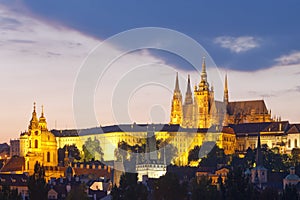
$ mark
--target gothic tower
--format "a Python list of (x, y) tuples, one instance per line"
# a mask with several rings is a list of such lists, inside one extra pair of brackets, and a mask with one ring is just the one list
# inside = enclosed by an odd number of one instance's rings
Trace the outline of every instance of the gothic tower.
[(227, 76), (227, 75), (226, 73), (225, 77), (224, 92), (224, 98), (223, 100), (227, 105), (229, 101), (228, 89)]
[(191, 88), (190, 83), (190, 75), (188, 75), (188, 80), (186, 93), (185, 97), (185, 101), (183, 107), (183, 126), (186, 127), (193, 127), (194, 123), (193, 125), (193, 101)]
[(176, 79), (175, 87), (173, 95), (171, 110), (170, 123), (171, 124), (182, 124), (183, 117), (182, 106), (182, 96), (181, 92), (179, 88), (178, 74), (177, 72)]
[(198, 86), (195, 87), (194, 95), (195, 101), (194, 113), (194, 118), (196, 127), (201, 128), (209, 128), (210, 126), (210, 114), (209, 116), (211, 100), (210, 99), (210, 94), (209, 85), (207, 81), (207, 77), (206, 68), (205, 58), (203, 58), (202, 69), (201, 76), (201, 80)]

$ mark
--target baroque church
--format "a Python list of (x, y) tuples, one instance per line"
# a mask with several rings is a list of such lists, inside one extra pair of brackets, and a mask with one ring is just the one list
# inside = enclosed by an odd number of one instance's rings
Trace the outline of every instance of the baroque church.
[(194, 87), (194, 98), (193, 96), (190, 83), (190, 76), (188, 76), (187, 86), (185, 98), (183, 103), (182, 93), (179, 86), (178, 73), (176, 76), (175, 87), (171, 107), (170, 124), (177, 124), (187, 128), (209, 128), (212, 126), (225, 126), (229, 124), (254, 123), (259, 122), (270, 122), (274, 121), (271, 117), (271, 109), (269, 112), (266, 106), (264, 100), (240, 101), (230, 102), (229, 99), (227, 78), (227, 74), (225, 77), (223, 101), (218, 101), (214, 99), (214, 88), (208, 85), (205, 58), (203, 58), (202, 66), (201, 79), (200, 83)]
[(38, 119), (37, 115), (35, 102), (34, 104), (34, 108), (32, 113), (32, 117), (28, 127), (28, 131), (21, 133), (20, 138), (20, 156), (25, 158), (25, 167), (24, 171), (33, 172), (34, 166), (37, 161), (41, 163), (46, 167), (56, 167), (58, 164), (58, 160), (57, 143), (56, 138), (52, 132), (48, 131), (46, 119), (44, 113), (43, 106), (42, 109), (41, 115)]

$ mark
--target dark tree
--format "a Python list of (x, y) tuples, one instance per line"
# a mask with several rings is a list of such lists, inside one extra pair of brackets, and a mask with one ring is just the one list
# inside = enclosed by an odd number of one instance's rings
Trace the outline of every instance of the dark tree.
[(294, 166), (295, 164), (295, 166), (299, 164), (300, 162), (300, 149), (298, 148), (293, 148), (291, 153), (292, 157), (292, 162)]
[(82, 185), (74, 186), (72, 187), (70, 192), (68, 194), (66, 200), (89, 200), (89, 198), (86, 192), (85, 191), (85, 186), (84, 184), (80, 184)]
[(46, 186), (47, 186), (44, 176), (45, 178), (45, 173), (43, 165), (42, 167), (37, 161), (34, 167), (34, 174), (29, 177), (28, 186), (30, 200), (46, 200), (47, 198), (47, 191)]
[(215, 145), (207, 155), (207, 156), (202, 158), (199, 165), (202, 167), (217, 167), (218, 163), (219, 164), (225, 165), (227, 160), (223, 149), (221, 149), (217, 146)]
[(2, 187), (0, 191), (0, 199), (3, 200), (21, 200), (22, 198), (20, 194), (19, 196), (17, 189), (15, 189), (11, 190), (10, 187), (11, 186), (3, 185), (2, 186)]
[(165, 173), (167, 174), (163, 176), (156, 180), (154, 184), (154, 195), (155, 199), (160, 200), (166, 200), (181, 199), (185, 199), (187, 196), (187, 185), (184, 181), (184, 183), (180, 183), (178, 178), (175, 174), (171, 173)]
[(299, 195), (298, 195), (296, 187), (292, 185), (287, 185), (284, 190), (283, 193), (282, 200), (298, 200)]
[(75, 144), (71, 145), (66, 145), (62, 148), (59, 148), (58, 151), (58, 162), (60, 163), (64, 162), (66, 151), (67, 150), (69, 157), (71, 157), (77, 160), (80, 160), (81, 159), (80, 154), (80, 152)]
[(192, 189), (191, 190), (192, 194), (191, 198), (193, 199), (191, 200), (199, 200), (197, 199), (206, 200), (212, 200), (210, 199), (216, 200), (221, 199), (221, 195), (220, 192), (217, 191), (217, 186), (212, 185), (211, 183), (211, 179), (207, 179), (209, 178), (206, 176), (202, 176), (199, 180), (195, 179), (193, 180), (191, 185)]
[(245, 176), (242, 168), (238, 167), (239, 168), (235, 168), (229, 172), (227, 178), (225, 182), (225, 195), (226, 199), (237, 200), (243, 199), (244, 200), (248, 200), (257, 199), (258, 197), (258, 193), (250, 182), (248, 177)]
[[(287, 171), (289, 167), (286, 165), (285, 164), (283, 160), (283, 154), (282, 156), (279, 152), (277, 153), (268, 148), (268, 146), (263, 144), (261, 150), (263, 158), (263, 163), (264, 167), (271, 171), (276, 172)], [(255, 156), (256, 154), (256, 148), (255, 150)]]
[(189, 151), (188, 158), (188, 163), (190, 163), (192, 161), (197, 161), (199, 160), (199, 156), (200, 146), (196, 146), (191, 150)]
[(264, 200), (268, 199), (273, 200), (279, 200), (280, 198), (280, 197), (277, 190), (273, 188), (267, 188), (265, 189), (261, 192), (259, 196), (259, 200)]
[(122, 174), (120, 180), (120, 184), (119, 188), (115, 186), (113, 188), (112, 193), (111, 191), (112, 199), (115, 200), (142, 200), (147, 199), (148, 193), (147, 189), (142, 183), (138, 183), (137, 180), (137, 174), (135, 173), (129, 173), (125, 172), (127, 173)]

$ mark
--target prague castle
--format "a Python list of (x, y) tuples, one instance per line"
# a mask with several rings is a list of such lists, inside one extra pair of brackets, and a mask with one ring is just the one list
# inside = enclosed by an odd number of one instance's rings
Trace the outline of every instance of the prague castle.
[[(27, 131), (21, 133), (19, 141), (12, 140), (11, 149), (19, 149), (19, 152), (12, 152), (12, 161), (15, 155), (19, 155), (18, 163), (21, 167), (16, 167), (11, 160), (5, 165), (0, 172), (24, 172), (33, 173), (34, 164), (38, 161), (49, 170), (45, 172), (50, 176), (59, 177), (64, 174), (64, 168), (59, 167), (58, 158), (58, 149), (68, 145), (76, 145), (80, 152), (82, 152), (82, 148), (86, 141), (92, 138), (99, 140), (103, 153), (103, 161), (116, 161), (115, 150), (117, 149), (120, 142), (125, 142), (131, 146), (140, 145), (144, 145), (145, 139), (150, 132), (154, 134), (156, 140), (160, 140), (164, 144), (171, 144), (177, 151), (170, 164), (182, 166), (188, 166), (188, 153), (196, 146), (205, 146), (206, 143), (214, 143), (220, 148), (224, 149), (224, 154), (245, 153), (248, 148), (257, 148), (257, 137), (260, 133), (261, 144), (266, 144), (270, 148), (278, 148), (281, 153), (290, 153), (292, 149), (300, 147), (300, 124), (291, 124), (287, 121), (273, 120), (263, 100), (243, 101), (230, 102), (228, 93), (227, 76), (225, 76), (224, 91), (224, 96), (222, 101), (214, 100), (214, 87), (210, 87), (207, 78), (205, 59), (203, 60), (201, 76), (201, 80), (192, 93), (190, 77), (188, 77), (186, 94), (184, 100), (179, 86), (178, 75), (176, 76), (174, 92), (171, 103), (170, 124), (123, 124), (77, 130), (48, 130), (43, 108), (39, 119), (37, 116), (35, 104)], [(101, 160), (96, 155), (95, 160)], [(99, 165), (98, 168), (100, 169), (104, 167)], [(72, 165), (77, 167), (77, 163)], [(97, 169), (95, 166), (90, 168)], [(158, 155), (161, 153), (157, 150)], [(161, 156), (157, 156), (159, 160)]]
[(179, 86), (178, 75), (177, 73), (174, 92), (172, 102), (170, 124), (179, 124), (184, 127), (203, 128), (209, 128), (213, 125), (220, 125), (225, 126), (229, 124), (254, 123), (255, 122), (269, 122), (273, 121), (271, 117), (271, 110), (269, 113), (263, 100), (229, 102), (227, 75), (225, 76), (224, 93), (223, 101), (218, 101), (214, 99), (214, 88), (209, 86), (207, 78), (205, 58), (203, 58), (201, 77), (199, 85), (194, 87), (194, 99), (192, 96), (190, 81), (190, 77), (188, 77), (186, 93), (184, 103), (183, 101), (181, 92)]

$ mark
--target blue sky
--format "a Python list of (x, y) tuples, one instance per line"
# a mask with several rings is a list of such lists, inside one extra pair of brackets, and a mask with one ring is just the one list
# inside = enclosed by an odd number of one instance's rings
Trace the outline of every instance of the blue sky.
[[(120, 2), (91, 0), (89, 1), (72, 0), (56, 1), (48, 0), (44, 1), (34, 0), (25, 0), (25, 6), (38, 16), (48, 20), (54, 21), (101, 39), (105, 39), (115, 34), (132, 28), (153, 26), (154, 27), (163, 27), (173, 29), (182, 32), (195, 39), (207, 49), (213, 57), (218, 66), (223, 66), (229, 69), (243, 70), (250, 71), (268, 67), (274, 64), (276, 58), (283, 54), (287, 54), (299, 49), (300, 45), (298, 42), (300, 38), (300, 28), (298, 24), (300, 5), (298, 1), (253, 1), (221, 1), (217, 2), (207, 1), (189, 1), (185, 4), (180, 1), (123, 1)], [(240, 37), (245, 37), (242, 41), (246, 47), (242, 51), (230, 46)], [(247, 46), (250, 42), (253, 46)], [(219, 47), (223, 44), (223, 48)], [(230, 44), (225, 45), (226, 42)]]
[[(39, 113), (41, 104), (45, 104), (45, 112), (50, 128), (75, 128), (72, 103), (73, 99), (74, 83), (84, 61), (94, 48), (105, 39), (126, 30), (143, 27), (162, 27), (178, 31), (191, 37), (204, 47), (218, 67), (222, 83), (225, 73), (228, 73), (229, 83), (229, 93), (231, 101), (240, 100), (264, 99), (274, 115), (293, 122), (300, 122), (300, 113), (297, 109), (300, 96), (300, 33), (299, 18), (300, 2), (296, 1), (220, 1), (214, 3), (210, 1), (144, 1), (116, 1), (42, 0), (0, 0), (0, 90), (2, 98), (0, 108), (0, 123), (8, 125), (0, 127), (4, 142), (11, 138), (17, 138), (20, 131), (25, 130), (31, 117), (32, 103), (37, 101)], [(191, 75), (193, 85), (199, 83), (199, 76), (187, 62), (171, 54), (153, 50), (147, 50), (133, 53), (115, 62), (109, 71), (111, 75), (100, 80), (95, 95), (95, 110), (99, 123), (103, 125), (121, 123), (129, 123), (136, 121), (140, 123), (155, 122), (168, 122), (169, 118), (170, 104), (176, 71), (180, 73), (180, 88), (185, 95), (187, 73)], [(121, 113), (113, 113), (112, 105), (114, 92), (121, 80), (125, 81), (124, 75), (132, 70), (131, 66), (141, 66), (146, 63), (152, 68), (145, 68), (145, 73), (130, 77), (151, 78), (165, 86), (149, 85), (135, 88), (127, 102), (130, 120), (119, 121), (115, 118)], [(208, 79), (216, 88), (216, 99), (222, 100), (222, 86), (219, 86), (213, 75), (215, 71), (209, 68)], [(107, 56), (119, 51), (113, 45), (107, 48)], [(199, 69), (203, 55), (199, 55)]]

